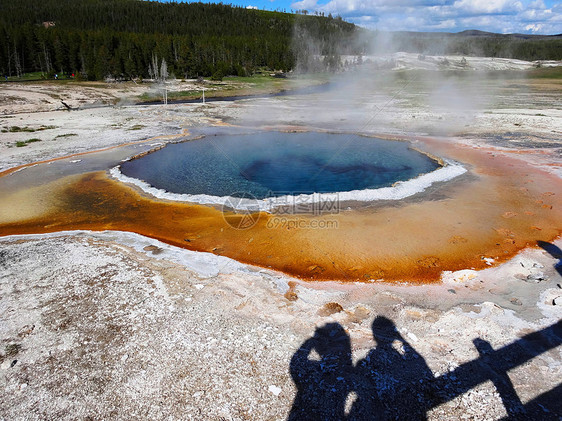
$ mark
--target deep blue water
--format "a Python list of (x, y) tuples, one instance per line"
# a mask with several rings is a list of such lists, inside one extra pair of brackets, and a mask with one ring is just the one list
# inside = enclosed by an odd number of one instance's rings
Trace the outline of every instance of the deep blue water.
[(143, 180), (155, 187), (176, 193), (203, 194), (218, 196), (240, 196), (250, 194), (257, 198), (265, 198), (272, 195), (289, 194), (337, 192), (390, 186), (397, 181), (403, 181), (437, 169), (438, 164), (424, 155), (410, 149), (408, 143), (377, 139), (345, 134), (264, 132), (258, 134), (209, 136), (201, 139), (171, 145), (138, 159), (122, 163), (121, 170), (125, 175)]

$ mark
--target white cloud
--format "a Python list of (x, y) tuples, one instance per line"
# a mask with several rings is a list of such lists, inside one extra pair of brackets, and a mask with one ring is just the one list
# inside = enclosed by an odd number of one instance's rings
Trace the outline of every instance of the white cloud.
[(537, 32), (541, 30), (543, 26), (544, 25), (538, 24), (530, 24), (532, 25), (527, 25), (525, 28), (526, 31)]
[(529, 5), (529, 9), (546, 9), (546, 6), (543, 0), (538, 0), (531, 2)]
[(435, 30), (443, 29), (447, 29), (450, 30), (455, 28), (456, 26), (456, 21), (453, 19), (447, 19), (449, 20), (444, 20), (432, 26)]
[(475, 14), (492, 14), (501, 13), (512, 14), (523, 9), (522, 3), (518, 1), (508, 0), (461, 0), (454, 3), (453, 7), (460, 11), (464, 11)]
[(548, 9), (544, 10), (536, 9), (530, 9), (523, 12), (519, 15), (519, 17), (527, 21), (545, 21), (549, 20), (552, 16), (552, 10)]
[(296, 10), (315, 10), (317, 5), (317, 0), (301, 0), (303, 1), (299, 1), (292, 4), (291, 7)]
[(553, 34), (562, 33), (562, 5), (557, 4), (548, 9), (544, 0), (301, 0), (292, 4), (293, 9), (316, 11), (340, 15), (347, 20), (372, 29), (376, 28), (381, 30), (446, 31), (460, 31), (466, 29), (477, 29), (496, 32), (519, 32)]
[(257, 8), (259, 7), (250, 5), (245, 8), (247, 9), (259, 9)]

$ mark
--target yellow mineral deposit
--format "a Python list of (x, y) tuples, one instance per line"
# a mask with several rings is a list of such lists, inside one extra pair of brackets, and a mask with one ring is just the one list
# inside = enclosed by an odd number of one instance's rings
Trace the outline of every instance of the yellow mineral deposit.
[(334, 280), (349, 282), (378, 280), (416, 282), (437, 282), (443, 270), (481, 269), (508, 259), (525, 247), (535, 245), (537, 240), (550, 241), (561, 235), (562, 205), (560, 180), (551, 174), (526, 163), (520, 154), (514, 157), (486, 149), (460, 145), (442, 140), (422, 138), (417, 141), (427, 153), (454, 159), (463, 163), (469, 168), (469, 176), (439, 187), (431, 193), (399, 203), (375, 207), (363, 206), (327, 215), (289, 215), (292, 219), (308, 222), (311, 218), (334, 222), (323, 229), (315, 229), (313, 224), (276, 225), (268, 223), (275, 215), (260, 213), (255, 225), (245, 230), (232, 228), (243, 215), (202, 205), (156, 200), (134, 188), (112, 179), (103, 171), (65, 177), (42, 186), (15, 192), (0, 203), (0, 235), (42, 233), (69, 230), (120, 230), (134, 232), (184, 248), (224, 255), (239, 261), (277, 270), (308, 280)]

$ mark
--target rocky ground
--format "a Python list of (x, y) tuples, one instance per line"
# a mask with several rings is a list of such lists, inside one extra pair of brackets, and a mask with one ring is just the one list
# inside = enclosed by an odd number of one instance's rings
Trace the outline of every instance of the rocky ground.
[[(561, 241), (525, 250), (507, 263), (481, 271), (468, 270), (443, 274), (441, 283), (433, 285), (306, 283), (275, 272), (240, 264), (227, 258), (175, 248), (136, 234), (113, 232), (70, 232), (57, 234), (0, 238), (0, 419), (162, 419), (227, 420), (330, 419), (372, 419), (375, 413), (398, 419), (420, 419), (425, 413), (429, 419), (561, 419), (559, 380), (562, 376), (562, 310)], [(197, 105), (139, 106), (121, 105), (68, 111), (37, 108), (35, 88), (9, 94), (24, 99), (5, 102), (0, 117), (0, 169), (165, 135), (180, 136), (183, 131), (218, 124), (289, 128), (314, 127), (372, 133), (446, 136), (455, 141), (496, 148), (499, 153), (513, 154), (559, 174), (562, 137), (561, 84), (557, 80), (405, 78), (386, 84), (362, 74), (343, 90), (308, 96), (294, 96)], [(95, 89), (86, 101), (119, 94)], [(20, 147), (14, 146), (33, 137), (42, 139)], [(9, 131), (14, 126), (38, 131)]]

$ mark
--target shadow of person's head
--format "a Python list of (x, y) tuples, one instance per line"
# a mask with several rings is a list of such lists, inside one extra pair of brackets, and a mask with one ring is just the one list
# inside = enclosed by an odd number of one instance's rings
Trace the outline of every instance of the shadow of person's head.
[(393, 321), (383, 316), (377, 316), (372, 323), (372, 327), (373, 337), (377, 342), (378, 344), (387, 343), (391, 343), (395, 340), (403, 340), (400, 334), (397, 330), (396, 326)]
[(337, 323), (330, 323), (316, 329), (313, 339), (314, 339), (314, 347), (318, 354), (323, 357), (330, 355), (334, 356), (337, 355), (345, 356), (351, 354), (351, 344), (349, 336), (343, 327)]

